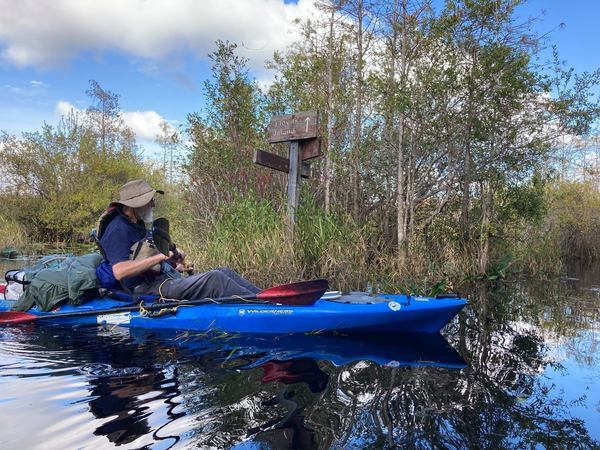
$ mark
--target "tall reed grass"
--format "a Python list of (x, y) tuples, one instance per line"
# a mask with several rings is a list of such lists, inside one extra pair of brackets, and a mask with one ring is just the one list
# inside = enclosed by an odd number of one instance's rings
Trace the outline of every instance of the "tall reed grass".
[(463, 267), (455, 251), (448, 247), (446, 253), (436, 254), (433, 259), (421, 242), (415, 242), (408, 259), (400, 259), (394, 254), (380, 253), (381, 246), (373, 226), (356, 224), (348, 215), (335, 213), (325, 214), (314, 202), (304, 201), (299, 208), (295, 240), (293, 245), (286, 241), (285, 228), (285, 213), (266, 201), (247, 197), (238, 199), (223, 206), (208, 219), (193, 223), (189, 220), (179, 223), (172, 234), (182, 248), (187, 249), (196, 269), (202, 271), (221, 266), (231, 267), (261, 286), (268, 286), (291, 281), (321, 277), (329, 279), (331, 288), (345, 291), (364, 290), (369, 286), (375, 290), (435, 293), (446, 290), (459, 283), (464, 277)]
[(302, 275), (301, 267), (293, 256), (293, 251), (286, 245), (284, 223), (280, 214), (267, 202), (249, 198), (239, 198), (234, 201), (222, 206), (210, 216), (194, 223), (187, 220), (187, 229), (178, 228), (174, 233), (174, 239), (180, 239), (178, 244), (187, 252), (197, 271), (204, 271), (217, 267), (226, 266), (236, 270), (260, 286), (270, 285), (275, 279), (282, 282), (300, 279)]
[(0, 249), (6, 247), (14, 247), (21, 252), (26, 252), (32, 245), (23, 226), (19, 224), (16, 220), (6, 217), (0, 215)]

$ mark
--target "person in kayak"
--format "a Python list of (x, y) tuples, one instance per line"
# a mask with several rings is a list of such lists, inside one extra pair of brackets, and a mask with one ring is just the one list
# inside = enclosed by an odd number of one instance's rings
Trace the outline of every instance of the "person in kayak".
[[(113, 272), (115, 279), (135, 294), (157, 294), (167, 298), (187, 300), (205, 298), (214, 298), (237, 295), (251, 295), (260, 292), (259, 288), (229, 268), (220, 268), (184, 277), (175, 270), (169, 270), (172, 266), (183, 263), (184, 254), (176, 258), (171, 251), (169, 257), (159, 252), (150, 256), (131, 259), (131, 248), (138, 243), (149, 238), (149, 232), (144, 225), (153, 223), (154, 198), (156, 194), (164, 194), (163, 190), (153, 189), (145, 180), (137, 179), (128, 182), (119, 189), (119, 200), (110, 204), (116, 211), (99, 237), (99, 243)], [(158, 266), (159, 270), (152, 270)]]

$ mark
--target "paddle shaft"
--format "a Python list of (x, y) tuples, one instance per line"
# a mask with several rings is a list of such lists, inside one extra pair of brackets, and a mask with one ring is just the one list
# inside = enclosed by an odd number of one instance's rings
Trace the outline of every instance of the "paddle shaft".
[(0, 323), (20, 323), (47, 319), (89, 316), (119, 313), (140, 310), (152, 311), (182, 306), (192, 306), (210, 303), (217, 304), (224, 304), (231, 303), (241, 305), (243, 301), (262, 304), (271, 303), (279, 305), (300, 305), (304, 306), (311, 305), (325, 293), (328, 284), (326, 279), (316, 279), (277, 286), (261, 291), (256, 294), (237, 296), (220, 297), (215, 299), (207, 298), (186, 301), (178, 300), (162, 303), (151, 303), (147, 305), (114, 307), (109, 309), (76, 311), (64, 313), (59, 312), (40, 315), (24, 312), (0, 312)]
[[(235, 296), (210, 299), (206, 298), (202, 299), (186, 301), (178, 301), (162, 303), (153, 303), (146, 305), (142, 305), (145, 310), (151, 311), (187, 305), (200, 305), (214, 303), (218, 304), (229, 303), (238, 303), (245, 300), (249, 301), (258, 299), (256, 295), (248, 295), (246, 296)], [(36, 315), (30, 319), (33, 321), (48, 319), (54, 319), (98, 315), (113, 314), (140, 310), (140, 305), (130, 306), (117, 307), (100, 310), (92, 310), (63, 313), (53, 313), (45, 315)], [(266, 303), (270, 303), (261, 301), (259, 304)]]

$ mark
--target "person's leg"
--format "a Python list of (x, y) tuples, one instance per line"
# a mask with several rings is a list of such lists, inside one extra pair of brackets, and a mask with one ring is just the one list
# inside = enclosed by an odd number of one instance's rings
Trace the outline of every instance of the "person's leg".
[[(150, 294), (159, 295), (159, 290), (165, 281), (171, 278), (167, 276), (162, 274), (161, 275), (152, 280), (149, 280), (141, 283), (134, 288), (133, 291), (134, 294)], [(164, 295), (164, 288), (162, 292)]]
[(193, 300), (193, 299), (212, 298), (226, 297), (236, 295), (246, 296), (256, 293), (250, 290), (245, 287), (240, 285), (226, 274), (218, 270), (213, 270), (208, 272), (193, 275), (188, 277), (166, 281), (160, 289), (163, 296), (167, 298)]
[(248, 280), (244, 278), (236, 272), (229, 268), (225, 267), (220, 267), (215, 269), (225, 274), (237, 284), (242, 287), (253, 293), (258, 293), (262, 290), (256, 286)]

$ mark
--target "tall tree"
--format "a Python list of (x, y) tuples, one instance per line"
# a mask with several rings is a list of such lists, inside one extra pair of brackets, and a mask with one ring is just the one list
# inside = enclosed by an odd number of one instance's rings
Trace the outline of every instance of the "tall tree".
[(176, 152), (181, 140), (178, 132), (167, 122), (163, 120), (159, 125), (160, 133), (156, 137), (155, 142), (163, 149), (162, 162), (162, 167), (165, 178), (171, 183), (173, 183), (175, 173), (178, 162), (178, 156)]
[(94, 80), (89, 80), (90, 86), (86, 93), (89, 97), (92, 103), (87, 109), (85, 116), (87, 120), (89, 129), (95, 132), (98, 136), (101, 150), (106, 151), (108, 147), (112, 147), (120, 141), (132, 141), (132, 132), (125, 127), (121, 114), (119, 99), (120, 95), (102, 88), (98, 82)]
[(266, 180), (252, 162), (253, 150), (265, 146), (264, 138), (265, 120), (263, 95), (255, 82), (248, 74), (247, 60), (236, 53), (237, 45), (229, 42), (217, 41), (215, 50), (209, 56), (213, 63), (211, 79), (205, 82), (206, 108), (203, 114), (193, 113), (188, 116), (187, 131), (191, 140), (190, 153), (184, 169), (190, 181), (187, 192), (196, 217), (203, 218), (212, 216), (217, 209), (217, 205), (230, 200), (236, 196), (256, 189), (264, 194), (269, 188), (270, 174)]
[(342, 198), (347, 195), (350, 190), (344, 174), (345, 164), (338, 164), (346, 151), (351, 117), (353, 91), (347, 87), (352, 83), (352, 75), (349, 69), (351, 56), (348, 48), (351, 36), (342, 14), (338, 3), (324, 2), (318, 5), (324, 13), (322, 20), (312, 20), (300, 24), (303, 38), (282, 53), (277, 52), (267, 67), (276, 71), (275, 80), (270, 87), (268, 93), (269, 102), (268, 111), (272, 114), (282, 114), (296, 111), (313, 110), (320, 111), (320, 131), (323, 141), (323, 158), (311, 161), (314, 176), (308, 184), (316, 197), (321, 200), (325, 210), (330, 213), (338, 199), (340, 208), (345, 208)]

